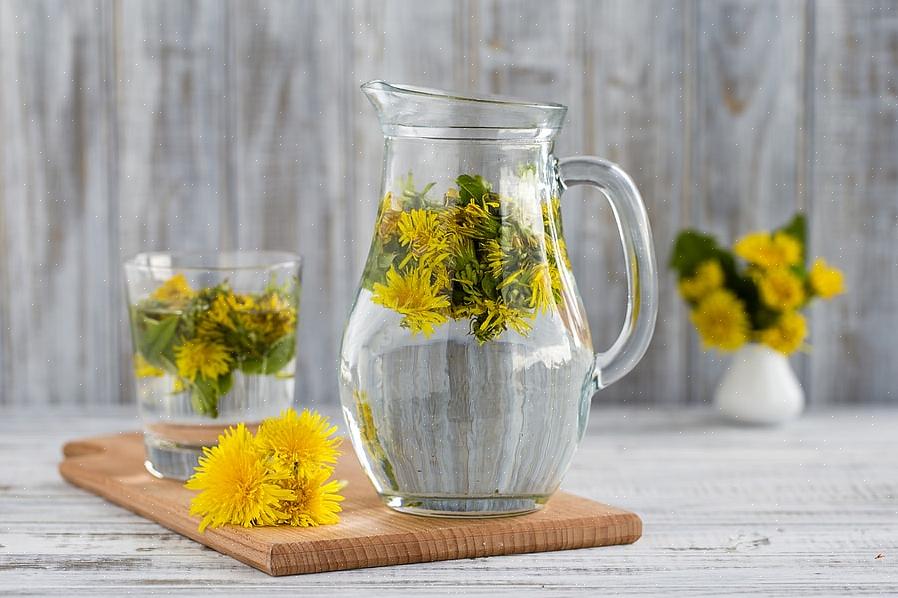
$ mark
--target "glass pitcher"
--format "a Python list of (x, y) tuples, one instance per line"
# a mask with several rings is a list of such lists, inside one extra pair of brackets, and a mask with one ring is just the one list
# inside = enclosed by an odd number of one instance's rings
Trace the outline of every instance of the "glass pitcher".
[[(626, 375), (644, 355), (652, 335), (657, 311), (657, 278), (650, 228), (641, 198), (631, 179), (618, 166), (593, 156), (556, 160), (552, 147), (567, 111), (563, 105), (486, 97), (465, 97), (448, 92), (372, 81), (361, 87), (378, 112), (385, 139), (382, 191), (371, 248), (342, 342), (339, 377), (342, 406), (356, 453), (380, 496), (392, 509), (421, 515), (479, 517), (519, 514), (539, 509), (556, 490), (585, 431), (592, 394)], [(624, 249), (630, 299), (622, 332), (608, 351), (594, 355), (587, 319), (572, 273), (564, 237), (558, 198), (573, 184), (601, 188), (613, 207)]]

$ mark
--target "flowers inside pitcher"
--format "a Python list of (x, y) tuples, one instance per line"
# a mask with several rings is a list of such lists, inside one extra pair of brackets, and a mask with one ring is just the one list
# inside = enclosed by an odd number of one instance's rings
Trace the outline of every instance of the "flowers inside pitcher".
[[(397, 510), (425, 515), (490, 516), (523, 513), (540, 508), (557, 488), (584, 431), (592, 394), (629, 370), (646, 349), (654, 319), (654, 265), (647, 222), (633, 184), (615, 166), (594, 158), (559, 163), (551, 152), (565, 113), (564, 106), (490, 98), (466, 98), (444, 92), (373, 82), (362, 87), (378, 111), (385, 138), (382, 190), (369, 201), (379, 202), (370, 250), (342, 342), (340, 364), (340, 397), (354, 447), (368, 476), (385, 503)], [(605, 185), (621, 216), (632, 300), (627, 325), (610, 353), (595, 356), (588, 325), (571, 269), (563, 233), (560, 199), (564, 187), (573, 184)]]
[[(488, 342), (510, 329), (525, 337), (530, 333), (537, 315), (564, 306), (562, 272), (570, 269), (561, 229), (558, 197), (540, 203), (539, 219), (526, 212), (522, 203), (512, 197), (501, 197), (492, 190), (492, 184), (478, 174), (460, 174), (444, 192), (435, 191), (433, 182), (416, 189), (413, 173), (401, 180), (401, 193), (387, 192), (380, 205), (374, 242), (363, 276), (362, 286), (372, 292), (372, 301), (402, 315), (400, 326), (428, 338), (437, 328), (450, 320), (466, 322), (469, 333), (480, 344)], [(521, 186), (536, 185), (534, 169), (524, 165), (518, 175)]]

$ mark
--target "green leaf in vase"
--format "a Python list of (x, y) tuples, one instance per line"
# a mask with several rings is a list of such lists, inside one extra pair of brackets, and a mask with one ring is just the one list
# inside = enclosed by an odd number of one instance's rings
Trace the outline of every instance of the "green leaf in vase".
[(676, 240), (673, 252), (670, 258), (669, 266), (678, 272), (680, 278), (692, 276), (699, 265), (704, 261), (719, 257), (719, 248), (714, 237), (690, 230), (686, 230), (680, 233)]
[[(179, 375), (178, 374), (178, 370), (175, 361), (174, 357), (167, 352), (159, 357), (160, 366), (159, 367), (175, 376)], [(173, 352), (173, 343), (170, 347), (172, 354)]]
[(387, 271), (393, 263), (395, 259), (397, 254), (394, 252), (383, 252), (378, 256), (377, 261), (377, 266), (378, 270)]
[(282, 337), (272, 344), (265, 356), (263, 363), (263, 374), (272, 374), (276, 373), (286, 366), (294, 356), (296, 343), (295, 334), (287, 334)]
[(482, 176), (478, 175), (471, 176), (471, 175), (464, 174), (459, 176), (456, 180), (459, 190), (459, 201), (460, 205), (466, 205), (472, 201), (482, 199), (484, 195), (490, 192), (491, 186)]
[(263, 373), (264, 367), (263, 360), (258, 358), (252, 357), (254, 358), (248, 358), (241, 361), (239, 367), (243, 373), (253, 375)]
[(191, 399), (192, 405), (197, 414), (206, 415), (215, 419), (218, 415), (219, 384), (217, 380), (208, 380), (199, 376), (192, 384)]
[(797, 213), (792, 220), (778, 230), (791, 236), (799, 242), (801, 246), (801, 261), (803, 265), (807, 259), (806, 252), (806, 246), (807, 228), (805, 216), (801, 213)]
[(140, 351), (148, 362), (158, 367), (163, 367), (165, 364), (161, 358), (170, 353), (171, 346), (175, 336), (179, 320), (178, 316), (170, 316), (158, 321), (144, 316), (144, 326), (140, 346)]
[(230, 391), (233, 386), (233, 379), (232, 372), (229, 372), (219, 377), (216, 382), (217, 384), (218, 395), (222, 396), (226, 395)]

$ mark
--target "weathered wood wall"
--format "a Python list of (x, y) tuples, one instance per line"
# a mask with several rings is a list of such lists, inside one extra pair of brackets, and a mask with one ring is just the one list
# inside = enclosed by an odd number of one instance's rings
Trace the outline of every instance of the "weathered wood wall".
[[(849, 295), (812, 311), (813, 351), (795, 360), (813, 403), (896, 400), (891, 369), (898, 360), (898, 6), (894, 1), (791, 0), (658, 2), (647, 0), (524, 1), (468, 0), (456, 2), (360, 1), (0, 0), (0, 403), (113, 403), (131, 400), (120, 260), (142, 249), (284, 248), (306, 255), (299, 379), (301, 398), (334, 401), (337, 344), (371, 235), (381, 163), (381, 136), (357, 84), (373, 78), (560, 101), (571, 106), (558, 154), (591, 153), (614, 159), (632, 174), (646, 198), (662, 263), (677, 229), (693, 225), (728, 237), (778, 224), (799, 208), (810, 216), (811, 251), (824, 254), (848, 271)], [(724, 360), (700, 352), (668, 274), (662, 271), (662, 307), (653, 347), (633, 375), (601, 394), (600, 400), (663, 403), (707, 400)], [(576, 272), (594, 326), (615, 330), (624, 308), (621, 257), (608, 209), (582, 190), (572, 190), (563, 208)], [(599, 334), (597, 344), (609, 344), (612, 334)]]

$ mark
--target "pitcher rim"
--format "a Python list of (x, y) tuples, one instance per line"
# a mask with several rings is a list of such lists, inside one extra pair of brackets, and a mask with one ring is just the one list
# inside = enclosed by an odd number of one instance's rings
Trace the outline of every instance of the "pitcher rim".
[(396, 137), (450, 140), (522, 142), (551, 141), (562, 128), (568, 107), (557, 103), (537, 102), (509, 97), (475, 94), (469, 95), (451, 91), (406, 84), (398, 84), (376, 79), (361, 85), (361, 89), (377, 111), (384, 135), (388, 138)]
[(566, 111), (568, 107), (563, 104), (555, 102), (532, 101), (510, 96), (486, 94), (464, 95), (440, 89), (401, 83), (392, 83), (382, 79), (373, 79), (359, 86), (364, 91), (387, 87), (389, 90), (412, 95), (487, 104), (508, 105), (542, 109)]

